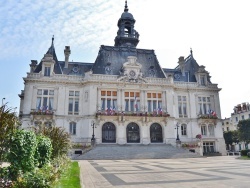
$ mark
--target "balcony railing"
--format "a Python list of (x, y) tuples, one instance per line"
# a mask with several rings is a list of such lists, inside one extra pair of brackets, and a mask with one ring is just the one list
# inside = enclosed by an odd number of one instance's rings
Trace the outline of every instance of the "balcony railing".
[(163, 112), (154, 112), (150, 113), (146, 112), (118, 112), (110, 110), (111, 111), (98, 111), (96, 114), (96, 116), (134, 116), (151, 117), (168, 117), (171, 116), (167, 113)]
[(36, 111), (31, 111), (30, 114), (33, 115), (52, 115), (55, 113), (51, 110), (38, 110)]
[(198, 119), (218, 119), (218, 117), (210, 114), (199, 114), (198, 117)]

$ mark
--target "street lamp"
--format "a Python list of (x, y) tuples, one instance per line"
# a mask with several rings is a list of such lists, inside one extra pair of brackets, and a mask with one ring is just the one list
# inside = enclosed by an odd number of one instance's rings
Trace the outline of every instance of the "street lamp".
[(95, 123), (94, 119), (93, 121), (92, 119), (91, 125), (93, 130), (92, 139), (91, 137), (91, 142), (95, 142), (95, 138), (94, 129), (96, 128)]
[(5, 99), (6, 98), (2, 98), (2, 105), (3, 107), (3, 103)]
[(176, 128), (177, 130), (177, 136), (176, 141), (180, 141), (179, 136), (178, 130), (179, 126), (179, 123), (177, 122), (175, 130)]

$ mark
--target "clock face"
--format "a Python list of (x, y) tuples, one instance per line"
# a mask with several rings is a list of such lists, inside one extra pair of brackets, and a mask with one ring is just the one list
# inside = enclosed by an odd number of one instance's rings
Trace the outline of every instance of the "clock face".
[(74, 68), (73, 66), (73, 72), (76, 73), (79, 71), (79, 68), (75, 66)]
[(136, 74), (135, 71), (131, 70), (129, 73), (129, 74), (131, 77), (135, 77)]

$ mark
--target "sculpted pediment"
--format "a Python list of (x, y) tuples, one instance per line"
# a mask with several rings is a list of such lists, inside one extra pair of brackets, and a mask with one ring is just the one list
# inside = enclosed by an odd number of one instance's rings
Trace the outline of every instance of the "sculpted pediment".
[(133, 82), (139, 82), (139, 83), (143, 82), (147, 82), (143, 77), (143, 75), (141, 71), (142, 65), (136, 61), (138, 59), (134, 56), (128, 56), (127, 61), (128, 62), (123, 63), (123, 65), (121, 69), (119, 78), (117, 79), (118, 81)]

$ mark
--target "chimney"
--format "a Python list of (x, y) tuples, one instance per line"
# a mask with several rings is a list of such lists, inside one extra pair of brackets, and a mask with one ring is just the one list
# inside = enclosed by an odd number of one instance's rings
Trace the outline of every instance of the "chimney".
[(37, 60), (31, 60), (30, 69), (30, 73), (33, 73), (37, 66)]
[(65, 46), (64, 55), (65, 53), (65, 64), (64, 68), (68, 68), (69, 58), (71, 52), (70, 47), (71, 46)]
[(184, 63), (185, 61), (183, 56), (180, 56), (179, 59), (178, 63), (183, 76), (185, 76)]

